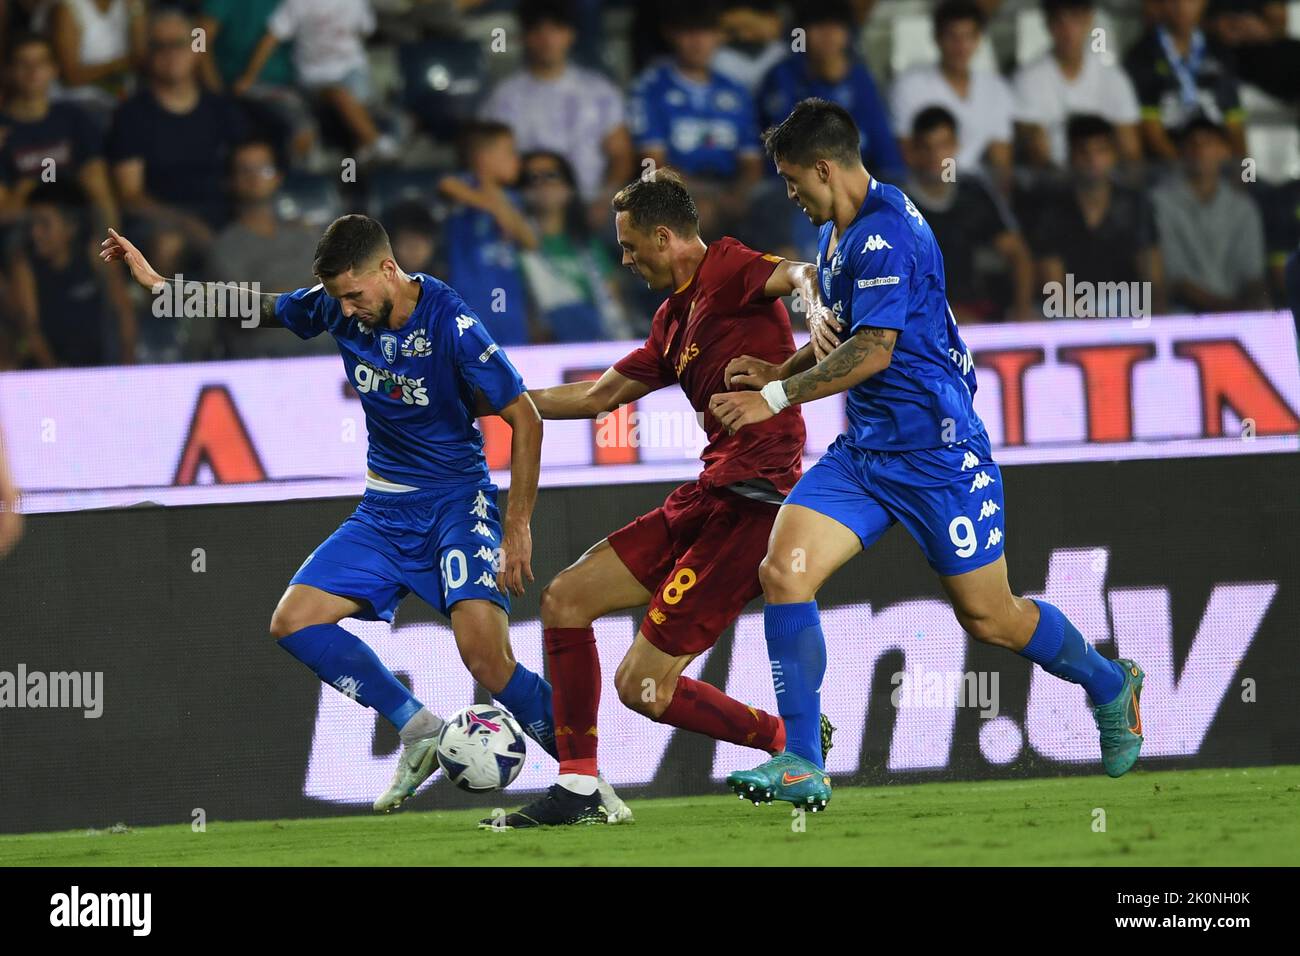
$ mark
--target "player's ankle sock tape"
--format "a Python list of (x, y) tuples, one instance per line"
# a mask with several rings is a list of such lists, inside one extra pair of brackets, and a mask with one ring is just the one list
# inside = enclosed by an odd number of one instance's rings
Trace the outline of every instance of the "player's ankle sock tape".
[(596, 727), (600, 693), (600, 665), (593, 629), (589, 626), (584, 628), (543, 628), (544, 642), (551, 679), (556, 751), (561, 773), (574, 773), (592, 776), (597, 774), (597, 742)]
[(1040, 666), (1049, 673), (1083, 687), (1095, 706), (1115, 699), (1122, 688), (1124, 680), (1122, 668), (1098, 653), (1057, 607), (1047, 602), (1035, 600), (1040, 610), (1039, 622), (1027, 645), (1019, 653)]
[(521, 664), (517, 664), (509, 682), (495, 697), (521, 724), (525, 732), (542, 746), (552, 757), (556, 756), (554, 723), (551, 685), (538, 675)]
[(684, 677), (679, 677), (669, 705), (657, 720), (662, 723), (706, 735), (718, 740), (768, 751), (772, 750), (780, 736), (781, 722), (779, 718), (741, 703), (710, 684)]
[(337, 624), (319, 624), (304, 628), (276, 641), (281, 647), (312, 670), (321, 680), (384, 716), (396, 729), (404, 726), (422, 706), (406, 687), (388, 670), (373, 651), (361, 640)]
[(823, 764), (820, 737), (820, 690), (826, 667), (826, 650), (816, 601), (766, 605), (764, 612), (765, 633), (779, 713), (785, 721), (786, 751), (807, 759), (820, 768)]

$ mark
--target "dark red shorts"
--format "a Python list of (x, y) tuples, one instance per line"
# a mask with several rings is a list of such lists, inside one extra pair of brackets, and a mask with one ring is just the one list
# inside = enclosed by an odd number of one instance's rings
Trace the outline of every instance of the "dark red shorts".
[(703, 489), (694, 481), (675, 489), (662, 505), (608, 536), (609, 545), (652, 597), (640, 631), (658, 649), (672, 656), (697, 654), (713, 646), (721, 632), (732, 623), (746, 604), (761, 593), (758, 574), (779, 505), (750, 499), (724, 489)]

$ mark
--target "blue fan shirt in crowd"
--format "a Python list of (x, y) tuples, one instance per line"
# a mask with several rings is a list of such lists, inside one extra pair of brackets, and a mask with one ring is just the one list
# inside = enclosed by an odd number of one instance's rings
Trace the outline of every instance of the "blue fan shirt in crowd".
[[(490, 212), (463, 205), (449, 216), (444, 226), (449, 280), (472, 310), (481, 317), (493, 339), (503, 346), (526, 344), (529, 340), (527, 321), (527, 296), (519, 249), (513, 240), (506, 236)], [(477, 186), (477, 178), (467, 175), (462, 178), (471, 185)], [(518, 206), (518, 197), (511, 193), (509, 198)]]
[(664, 61), (645, 70), (633, 85), (629, 99), (632, 136), (639, 148), (664, 148), (669, 164), (688, 176), (727, 178), (737, 175), (739, 154), (759, 154), (761, 148), (753, 103), (749, 93), (743, 86), (714, 71), (706, 83), (697, 83), (685, 77), (671, 61)]
[(483, 453), (483, 437), (475, 425), (475, 392), (481, 392), (496, 410), (505, 407), (526, 389), (520, 375), (473, 309), (452, 288), (435, 278), (417, 273), (423, 291), (408, 321), (399, 329), (369, 329), (357, 320), (345, 318), (339, 303), (319, 285), (280, 295), (275, 312), (281, 323), (304, 340), (326, 332), (334, 337), (351, 384), (357, 390), (365, 415), (369, 442), (367, 460), (369, 470), (389, 481), (422, 489), (447, 489), (453, 486), (489, 486), (489, 473)]
[(889, 328), (899, 331), (890, 366), (847, 391), (847, 413), (852, 443), (861, 448), (894, 451), (933, 448), (962, 441), (985, 430), (972, 404), (976, 386), (973, 357), (962, 339), (947, 303), (942, 257), (934, 234), (913, 203), (900, 189), (873, 178), (860, 212), (840, 238), (832, 254), (827, 254), (835, 223), (829, 222), (821, 227), (817, 259), (822, 297), (843, 323), (845, 337), (862, 328)]
[(864, 64), (855, 60), (846, 76), (835, 84), (811, 75), (807, 55), (795, 54), (774, 65), (764, 78), (757, 96), (758, 112), (764, 128), (779, 124), (788, 116), (798, 102), (808, 97), (818, 97), (840, 105), (850, 113), (860, 132), (860, 146), (864, 165), (877, 174), (891, 177), (902, 173), (904, 163), (890, 126), (888, 110), (869, 71)]

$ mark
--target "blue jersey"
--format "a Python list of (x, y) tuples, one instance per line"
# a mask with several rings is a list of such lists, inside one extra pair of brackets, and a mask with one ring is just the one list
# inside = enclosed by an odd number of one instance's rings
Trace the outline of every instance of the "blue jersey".
[(489, 484), (489, 474), (483, 452), (483, 437), (475, 425), (475, 397), (480, 391), (495, 410), (507, 406), (526, 389), (520, 375), (475, 314), (451, 287), (432, 277), (416, 273), (422, 293), (410, 317), (400, 329), (371, 329), (354, 319), (346, 319), (338, 302), (319, 285), (279, 296), (275, 313), (283, 325), (305, 340), (326, 331), (334, 337), (350, 381), (360, 398), (368, 426), (368, 468), (383, 479), (424, 489)]
[(749, 93), (745, 87), (715, 71), (703, 85), (689, 80), (669, 61), (648, 68), (635, 82), (630, 97), (631, 132), (638, 146), (664, 148), (669, 163), (688, 176), (699, 175), (727, 178), (737, 174), (737, 153), (758, 153), (760, 149), (754, 107)]
[(872, 178), (868, 193), (857, 215), (828, 255), (834, 224), (828, 221), (820, 230), (817, 262), (821, 296), (842, 322), (845, 336), (862, 328), (889, 328), (899, 331), (890, 366), (847, 391), (849, 438), (858, 448), (894, 451), (939, 448), (985, 432), (972, 404), (976, 386), (973, 357), (961, 337), (946, 299), (942, 256), (932, 231), (910, 199), (899, 189)]
[(794, 54), (773, 66), (764, 77), (757, 98), (759, 117), (764, 127), (777, 125), (787, 117), (797, 103), (808, 97), (822, 98), (840, 105), (851, 114), (860, 132), (860, 150), (866, 167), (884, 175), (904, 172), (904, 164), (889, 122), (888, 110), (868, 69), (859, 61), (853, 61), (848, 73), (838, 83), (830, 83), (811, 74), (806, 54)]

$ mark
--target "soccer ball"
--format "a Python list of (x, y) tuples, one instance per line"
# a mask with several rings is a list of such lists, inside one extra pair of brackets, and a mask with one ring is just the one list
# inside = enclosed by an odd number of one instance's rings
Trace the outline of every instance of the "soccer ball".
[(524, 734), (513, 716), (497, 706), (479, 704), (463, 709), (448, 719), (438, 739), (437, 758), (446, 776), (462, 790), (475, 793), (488, 792), (504, 788), (514, 781), (522, 768), (526, 750)]

